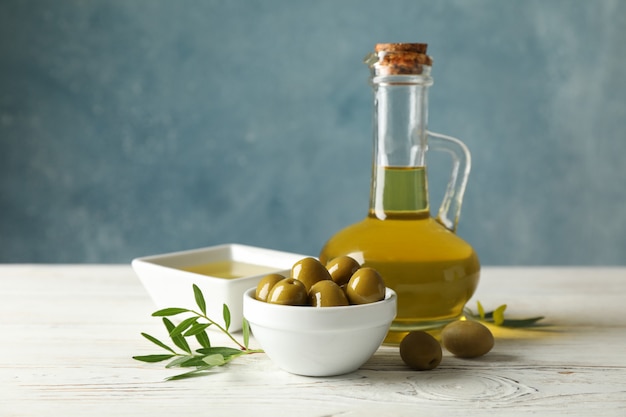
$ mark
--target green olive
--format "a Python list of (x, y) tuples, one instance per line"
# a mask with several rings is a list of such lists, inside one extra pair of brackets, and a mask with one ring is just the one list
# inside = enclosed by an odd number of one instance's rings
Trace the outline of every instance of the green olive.
[(472, 358), (481, 356), (489, 352), (494, 345), (494, 338), (490, 330), (479, 322), (468, 320), (459, 320), (446, 325), (442, 331), (441, 335), (443, 345), (449, 352), (458, 357), (465, 358)]
[(262, 301), (267, 301), (269, 294), (274, 285), (285, 278), (285, 277), (279, 274), (273, 273), (265, 276), (260, 280), (256, 288), (255, 295), (255, 299)]
[(308, 301), (307, 291), (303, 283), (293, 278), (285, 278), (274, 285), (269, 293), (267, 301), (269, 303), (287, 305), (306, 305)]
[(360, 264), (354, 259), (348, 256), (340, 256), (333, 259), (327, 263), (326, 267), (329, 272), (331, 276), (332, 280), (340, 286), (343, 286), (347, 284), (353, 274), (360, 268)]
[(307, 257), (296, 262), (292, 267), (291, 276), (304, 284), (308, 293), (312, 285), (319, 281), (326, 280), (331, 280), (331, 277), (328, 271), (320, 261), (311, 257)]
[(347, 298), (343, 290), (336, 283), (331, 280), (324, 280), (316, 283), (312, 286), (309, 292), (309, 304), (315, 307), (346, 306), (349, 305)]
[(350, 303), (353, 304), (365, 304), (383, 300), (385, 296), (385, 285), (383, 280), (379, 273), (374, 269), (370, 267), (361, 267), (353, 274), (345, 288), (346, 294)]
[(402, 360), (412, 369), (421, 371), (434, 369), (439, 365), (442, 359), (442, 350), (439, 342), (431, 335), (423, 331), (412, 331), (405, 336), (401, 342), (399, 349)]

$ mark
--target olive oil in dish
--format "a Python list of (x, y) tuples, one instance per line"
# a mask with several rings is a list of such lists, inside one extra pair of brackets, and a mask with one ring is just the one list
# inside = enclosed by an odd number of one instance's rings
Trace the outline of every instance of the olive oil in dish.
[(182, 270), (209, 276), (227, 279), (242, 278), (240, 277), (259, 275), (272, 273), (277, 271), (276, 267), (272, 267), (231, 260), (224, 260), (185, 267), (181, 268)]

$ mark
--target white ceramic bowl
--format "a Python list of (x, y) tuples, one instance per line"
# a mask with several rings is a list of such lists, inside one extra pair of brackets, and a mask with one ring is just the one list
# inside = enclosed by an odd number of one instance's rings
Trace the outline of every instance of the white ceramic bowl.
[(356, 370), (367, 361), (380, 346), (396, 314), (397, 297), (394, 291), (387, 287), (385, 300), (370, 304), (332, 307), (285, 306), (267, 303), (255, 299), (255, 287), (244, 293), (243, 308), (244, 316), (248, 321), (254, 337), (269, 357), (277, 366), (290, 373), (308, 376), (329, 376), (345, 374)]
[[(298, 254), (232, 243), (197, 249), (136, 258), (132, 262), (133, 269), (158, 308), (179, 307), (197, 310), (192, 285), (196, 284), (202, 291), (207, 305), (207, 316), (223, 325), (223, 304), (227, 304), (231, 314), (231, 331), (241, 330), (242, 318), (242, 303), (243, 293), (252, 286), (256, 286), (262, 277), (271, 272), (279, 273), (288, 276), (292, 265), (306, 256)], [(263, 267), (261, 272), (240, 265), (243, 275), (236, 278), (225, 278), (183, 270), (190, 267), (223, 261), (250, 264)]]

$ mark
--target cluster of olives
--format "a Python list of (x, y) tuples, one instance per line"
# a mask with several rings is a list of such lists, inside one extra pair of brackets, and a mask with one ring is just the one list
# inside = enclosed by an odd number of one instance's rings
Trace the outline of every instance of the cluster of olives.
[(256, 289), (255, 296), (257, 300), (275, 304), (303, 306), (308, 305), (316, 307), (345, 306), (352, 304), (365, 304), (383, 300), (385, 296), (385, 285), (381, 276), (375, 269), (368, 267), (363, 267), (353, 258), (346, 256), (341, 256), (333, 259), (325, 266), (317, 259), (310, 257), (301, 259), (292, 266), (290, 277), (285, 277), (279, 274), (270, 274), (262, 278)]
[[(458, 357), (465, 358), (473, 358), (481, 356), (489, 352), (494, 344), (494, 337), (487, 327), (475, 321), (465, 320), (459, 320), (446, 325), (441, 332), (441, 343), (449, 352)], [(439, 365), (442, 359), (442, 349), (440, 343), (431, 335), (423, 331), (414, 331), (407, 334), (400, 343), (400, 355), (405, 364), (416, 370), (428, 370), (433, 369)]]

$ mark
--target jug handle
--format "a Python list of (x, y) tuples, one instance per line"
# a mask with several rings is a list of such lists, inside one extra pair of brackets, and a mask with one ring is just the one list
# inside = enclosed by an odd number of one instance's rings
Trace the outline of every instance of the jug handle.
[(456, 232), (460, 216), (462, 202), (471, 166), (471, 156), (469, 151), (465, 144), (456, 138), (428, 131), (427, 130), (429, 150), (446, 152), (452, 156), (452, 170), (444, 196), (437, 215), (436, 220), (453, 232)]

